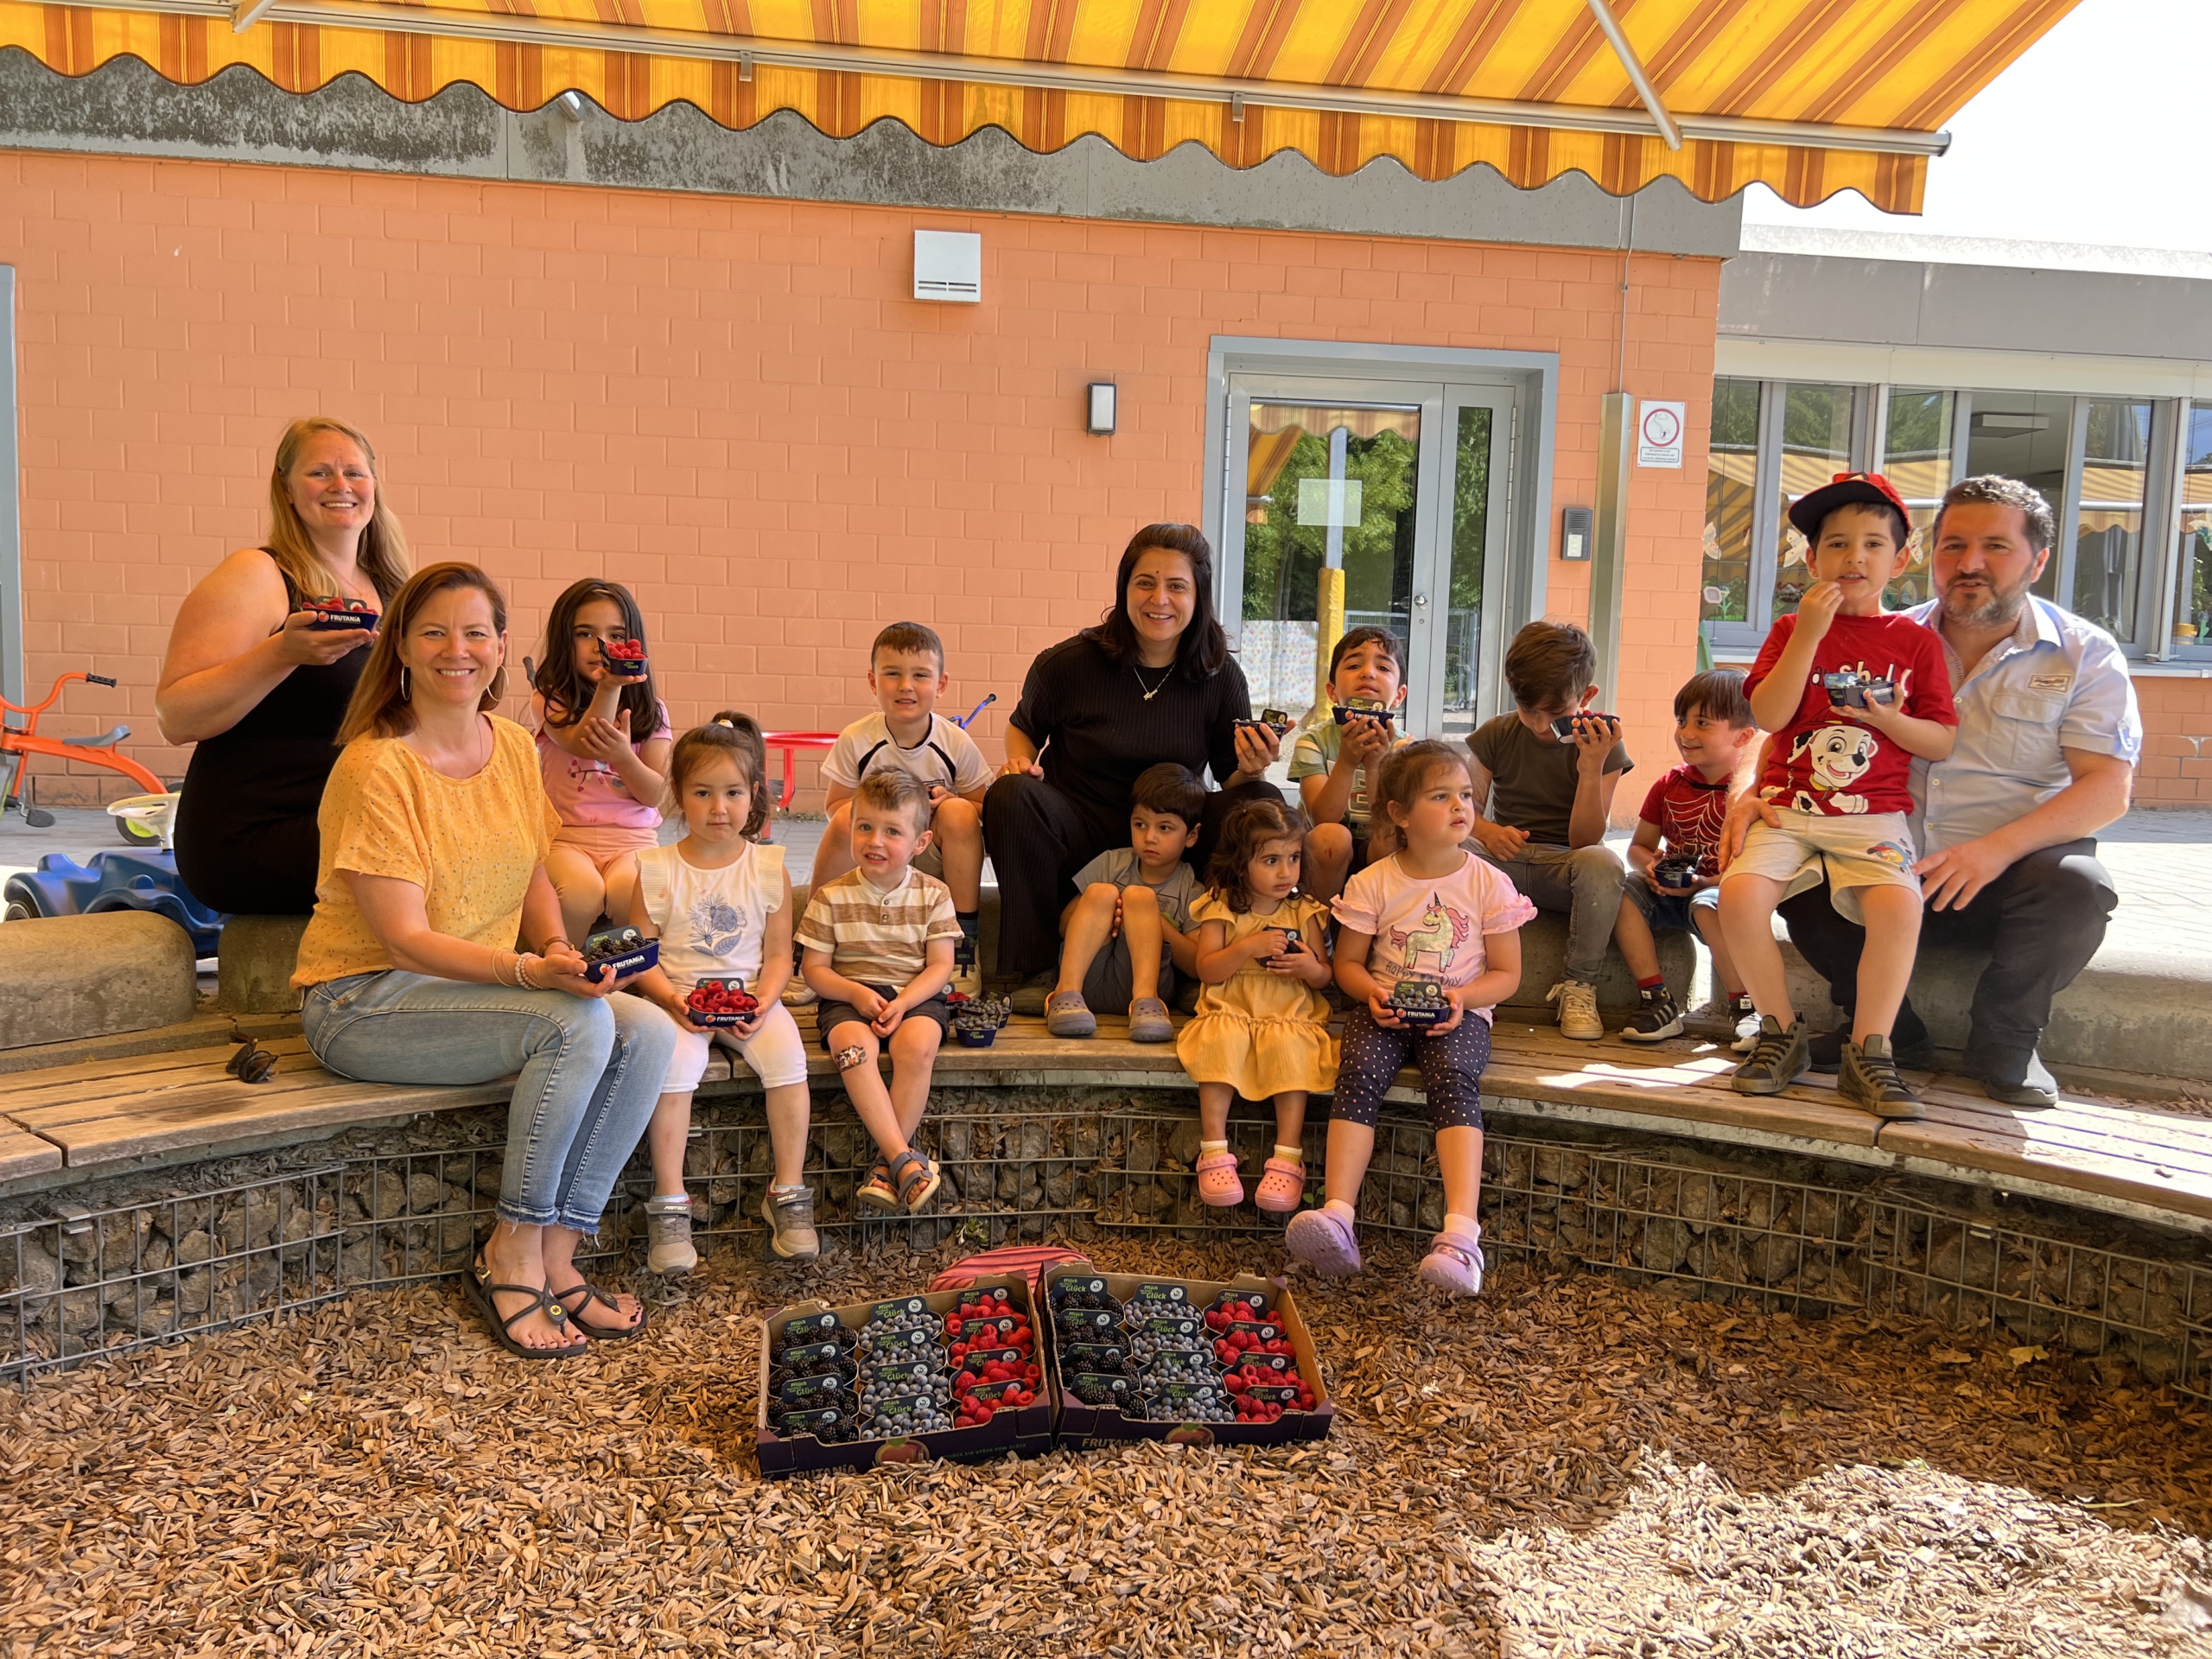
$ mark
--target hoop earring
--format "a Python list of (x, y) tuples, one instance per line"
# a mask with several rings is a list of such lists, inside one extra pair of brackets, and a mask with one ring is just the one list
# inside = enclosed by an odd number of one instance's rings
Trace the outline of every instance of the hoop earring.
[(411, 702), (411, 677), (410, 668), (403, 664), (399, 670), (399, 696), (403, 702)]
[(488, 690), (489, 694), (494, 703), (504, 702), (508, 688), (507, 671), (504, 663), (496, 674)]

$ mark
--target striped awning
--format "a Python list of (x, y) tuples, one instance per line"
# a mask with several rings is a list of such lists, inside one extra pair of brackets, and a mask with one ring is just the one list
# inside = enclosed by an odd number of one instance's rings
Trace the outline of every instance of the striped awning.
[(733, 129), (791, 109), (836, 137), (889, 118), (942, 145), (995, 125), (1038, 151), (1093, 133), (1141, 161), (1195, 142), (1237, 168), (1293, 149), (1335, 175), (1389, 156), (1431, 181), (1485, 162), (1528, 188), (1577, 170), (1618, 194), (1669, 176), (1712, 201), (1761, 181), (1799, 205), (1853, 188), (1889, 211), (1916, 211), (1942, 124), (2077, 0), (140, 0), (67, 5), (0, 0), (0, 38), (73, 76), (131, 54), (176, 82), (195, 83), (234, 63), (251, 66), (285, 90), (305, 93), (352, 71), (411, 101), (466, 80), (518, 111), (575, 90), (627, 120), (685, 100)]

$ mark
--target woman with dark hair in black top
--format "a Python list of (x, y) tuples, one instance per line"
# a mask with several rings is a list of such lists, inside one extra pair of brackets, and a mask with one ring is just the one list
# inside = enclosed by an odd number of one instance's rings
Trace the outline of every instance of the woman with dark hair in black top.
[(1281, 798), (1262, 775), (1281, 751), (1274, 733), (1236, 722), (1250, 718), (1249, 688), (1213, 611), (1211, 550), (1203, 533), (1190, 525), (1154, 524), (1140, 531), (1126, 548), (1116, 573), (1115, 602), (1098, 624), (1038, 656), (1006, 732), (1007, 764), (985, 799), (983, 829), (1000, 894), (999, 969), (1023, 976), (1015, 1010), (1039, 1014), (1057, 976), (1059, 915), (1073, 894), (1072, 874), (1103, 850), (1128, 845), (1132, 788), (1138, 774), (1160, 761), (1178, 761), (1196, 774), (1209, 768), (1222, 789), (1208, 797), (1200, 840), (1192, 855), (1201, 869), (1226, 810), (1248, 793)]

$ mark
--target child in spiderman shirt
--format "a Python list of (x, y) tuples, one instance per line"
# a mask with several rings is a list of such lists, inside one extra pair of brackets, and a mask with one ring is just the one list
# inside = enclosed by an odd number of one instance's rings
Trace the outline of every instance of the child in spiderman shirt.
[(1884, 588), (1906, 564), (1909, 521), (1903, 502), (1879, 475), (1848, 474), (1801, 498), (1789, 507), (1790, 524), (1805, 537), (1813, 581), (1794, 614), (1777, 618), (1745, 682), (1754, 718), (1772, 734), (1758, 791), (1778, 811), (1779, 824), (1757, 823), (1723, 877), (1719, 908), (1725, 939), (1761, 1018), (1755, 1046), (1732, 1080), (1739, 1093), (1777, 1095), (1808, 1068), (1808, 1031), (1792, 1007), (1771, 916), (1782, 899), (1827, 879), (1839, 911), (1866, 928), (1854, 1028), (1845, 1047), (1838, 1088), (1841, 1097), (1885, 1119), (1917, 1117), (1921, 1103), (1898, 1076), (1889, 1032), (1910, 977), (1923, 911), (1909, 821), (1910, 761), (1948, 757), (1958, 722), (1941, 642), (1930, 629), (1883, 608)]

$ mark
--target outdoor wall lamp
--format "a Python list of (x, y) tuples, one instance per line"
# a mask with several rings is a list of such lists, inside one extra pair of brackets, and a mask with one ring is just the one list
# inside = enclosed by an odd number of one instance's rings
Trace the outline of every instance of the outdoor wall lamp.
[(1097, 382), (1089, 384), (1087, 404), (1087, 430), (1090, 435), (1110, 435), (1116, 431), (1117, 398), (1116, 385), (1111, 382)]

